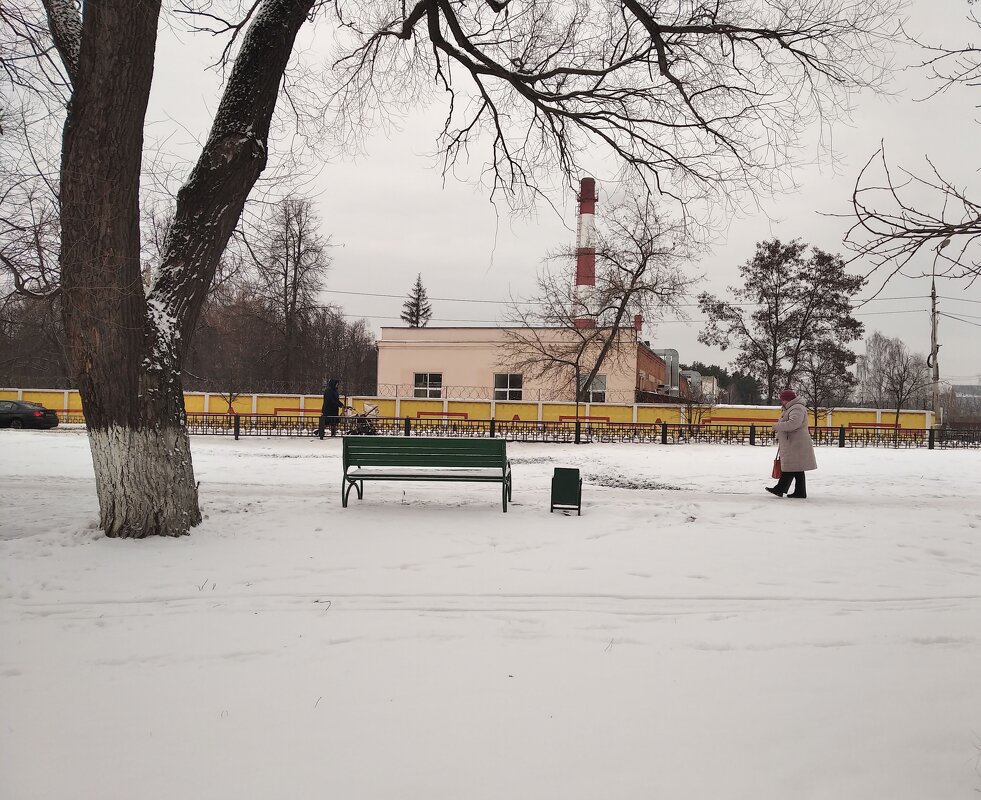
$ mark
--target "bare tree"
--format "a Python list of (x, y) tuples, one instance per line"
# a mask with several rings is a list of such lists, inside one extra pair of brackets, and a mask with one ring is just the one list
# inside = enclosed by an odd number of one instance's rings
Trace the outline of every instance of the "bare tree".
[(651, 189), (672, 194), (684, 203), (707, 196), (735, 202), (742, 191), (765, 192), (791, 180), (787, 157), (802, 126), (838, 113), (838, 89), (879, 84), (884, 40), (898, 18), (899, 3), (828, 0), (759, 3), (727, 0), (705, 4), (662, 0), (625, 0), (621, 3), (585, 2), (563, 7), (547, 2), (531, 2), (516, 6), (506, 0), (457, 4), (420, 0), (379, 24), (349, 24), (352, 41), (337, 64), (339, 112), (336, 126), (340, 134), (359, 140), (373, 121), (389, 112), (385, 100), (397, 92), (402, 104), (433, 94), (431, 81), (406, 82), (405, 75), (433, 77), (448, 100), (448, 112), (438, 145), (447, 174), (485, 137), (493, 147), (486, 171), (494, 191), (517, 196), (538, 193), (537, 175), (557, 168), (568, 177), (584, 171), (577, 167), (592, 147), (602, 148)]
[(890, 168), (884, 143), (858, 175), (852, 198), (854, 214), (858, 220), (846, 234), (845, 243), (856, 255), (872, 264), (874, 269), (886, 270), (882, 284), (909, 266), (912, 259), (923, 250), (927, 253), (932, 270), (918, 269), (920, 276), (935, 275), (973, 282), (981, 273), (981, 204), (970, 198), (966, 188), (958, 186), (942, 175), (927, 157), (928, 175), (918, 175), (904, 168)]
[(240, 393), (252, 392), (319, 393), (328, 377), (338, 377), (347, 391), (356, 394), (374, 394), (376, 385), (376, 343), (365, 320), (347, 321), (338, 309), (327, 306), (313, 307), (305, 317), (295, 344), (293, 378), (282, 378), (282, 331), (265, 300), (254, 295), (254, 283), (231, 281), (210, 294), (201, 313), (194, 343), (188, 353), (183, 371), (186, 386), (201, 390), (221, 393), (231, 403)]
[[(971, 197), (967, 187), (942, 174), (930, 158), (926, 157), (926, 169), (919, 173), (903, 167), (890, 166), (884, 142), (859, 173), (852, 194), (852, 203), (855, 222), (846, 235), (845, 242), (860, 258), (885, 271), (883, 283), (908, 266), (913, 258), (922, 251), (930, 256), (931, 267), (938, 275), (972, 282), (981, 275), (981, 203), (977, 197)], [(929, 56), (920, 66), (937, 84), (930, 98), (957, 86), (981, 87), (981, 47), (970, 45), (959, 48), (942, 45), (926, 47)], [(973, 11), (967, 19), (980, 30), (981, 19)], [(953, 245), (941, 252), (942, 245), (949, 242)]]
[(856, 362), (856, 354), (826, 343), (822, 343), (804, 357), (799, 373), (798, 386), (809, 407), (813, 410), (814, 425), (817, 426), (819, 410), (831, 411), (847, 402), (854, 388), (856, 381), (855, 376), (847, 369)]
[(709, 397), (704, 390), (700, 381), (690, 382), (690, 390), (686, 393), (682, 393), (682, 398), (685, 411), (685, 418), (686, 424), (700, 426), (711, 417), (711, 413), (715, 405), (715, 398)]
[[(58, 54), (51, 46), (47, 8), (35, 3), (16, 3), (5, 0), (0, 3), (0, 34), (2, 38), (0, 49), (0, 73), (15, 94), (23, 91), (38, 96), (49, 106), (63, 106), (71, 93), (71, 82)], [(62, 25), (69, 28), (75, 25), (76, 15), (68, 15)], [(9, 120), (5, 120), (0, 135), (5, 135)]]
[(924, 356), (910, 352), (905, 344), (900, 339), (887, 337), (876, 331), (866, 342), (866, 351), (861, 380), (864, 384), (863, 395), (876, 398), (878, 407), (890, 407), (895, 410), (895, 422), (898, 427), (900, 410), (908, 407), (911, 401), (921, 395), (932, 383)]
[[(450, 108), (439, 144), (448, 171), (488, 134), (493, 187), (515, 197), (538, 190), (537, 177), (557, 166), (570, 181), (593, 146), (603, 147), (647, 184), (687, 202), (707, 195), (732, 201), (743, 191), (767, 191), (787, 179), (788, 156), (804, 124), (833, 115), (848, 90), (877, 84), (883, 41), (900, 5), (892, 0), (800, 0), (794, 3), (723, 0), (708, 5), (671, 2), (585, 3), (562, 9), (543, 1), (515, 7), (507, 0), (458, 4), (427, 0), (399, 8), (372, 2), (350, 7), (311, 0), (253, 0), (240, 18), (223, 19), (212, 4), (181, 4), (197, 28), (226, 36), (227, 79), (208, 139), (178, 196), (159, 273), (147, 295), (140, 280), (139, 189), (145, 114), (154, 62), (160, 0), (102, 0), (77, 7), (73, 0), (43, 0), (50, 33), (61, 62), (53, 76), (44, 71), (51, 48), (45, 40), (35, 53), (40, 66), (34, 85), (70, 85), (60, 176), (61, 282), (70, 355), (86, 411), (100, 504), (100, 524), (109, 536), (180, 535), (200, 520), (181, 389), (181, 368), (212, 278), (249, 193), (266, 165), (273, 112), (299, 28), (317, 12), (334, 13), (345, 50), (335, 65), (339, 134), (364, 135), (375, 118), (429, 97), (434, 77)], [(44, 31), (12, 29), (1, 19), (5, 33), (25, 48), (39, 41)]]
[(942, 395), (943, 418), (946, 426), (967, 426), (976, 427), (981, 425), (981, 387), (976, 386), (949, 386)]
[[(0, 111), (0, 384), (30, 387), (64, 387), (70, 385), (64, 330), (61, 317), (59, 249), (60, 245), (57, 188), (57, 161), (47, 143), (57, 136), (56, 118), (27, 101), (19, 84), (29, 76), (16, 52), (0, 47), (0, 75), (5, 75), (13, 88), (3, 92), (4, 106)], [(4, 24), (26, 31), (43, 24), (43, 16), (35, 9), (16, 9), (0, 4), (0, 31)]]
[(243, 281), (227, 283), (209, 295), (200, 315), (193, 343), (185, 359), (185, 381), (199, 390), (218, 392), (226, 401), (230, 410), (235, 399), (243, 393), (262, 390), (258, 376), (274, 374), (270, 356), (272, 333), (265, 324), (262, 304), (253, 297), (251, 286)]
[(559, 387), (574, 387), (578, 378), (577, 400), (584, 401), (604, 365), (634, 354), (637, 337), (632, 316), (640, 315), (653, 321), (669, 310), (674, 311), (698, 277), (686, 275), (682, 267), (692, 256), (693, 248), (682, 226), (658, 214), (648, 200), (631, 198), (597, 220), (595, 248), (596, 260), (595, 288), (587, 295), (573, 292), (576, 250), (562, 249), (549, 257), (560, 269), (539, 273), (537, 291), (532, 299), (513, 303), (510, 314), (519, 327), (509, 328), (502, 361), (515, 370), (551, 381)]
[(6, 274), (14, 291), (26, 296), (41, 297), (52, 296), (57, 293), (60, 281), (59, 258), (59, 230), (57, 184), (57, 162), (53, 161), (47, 143), (53, 133), (51, 117), (12, 94), (9, 98), (14, 101), (0, 112), (0, 263), (0, 275)]
[(67, 388), (71, 386), (64, 333), (61, 322), (61, 310), (58, 296), (37, 298), (13, 291), (0, 298), (0, 386), (11, 386), (45, 388)]
[(377, 388), (377, 346), (374, 336), (364, 319), (348, 322), (336, 309), (324, 308), (317, 313), (316, 326), (321, 343), (321, 383), (331, 377), (339, 378), (343, 389), (350, 394), (374, 394)]
[(139, 194), (144, 120), (154, 62), (159, 0), (87, 3), (81, 16), (71, 0), (44, 0), (52, 36), (73, 89), (64, 132), (60, 193), (62, 287), (67, 338), (78, 386), (85, 408), (100, 503), (100, 525), (110, 537), (185, 533), (201, 519), (185, 425), (180, 369), (211, 280), (249, 193), (266, 162), (266, 139), (280, 84), (298, 30), (313, 7), (314, 2), (264, 2), (253, 17), (237, 55), (202, 156), (179, 193), (160, 271), (147, 297), (140, 277)]
[(254, 242), (249, 248), (254, 285), (253, 296), (261, 301), (266, 309), (267, 324), (275, 331), (275, 348), (279, 358), (279, 373), (282, 380), (288, 383), (299, 377), (300, 357), (304, 342), (330, 263), (328, 252), (329, 242), (319, 231), (320, 222), (309, 199), (289, 195), (274, 205), (257, 230), (252, 230), (245, 240)]

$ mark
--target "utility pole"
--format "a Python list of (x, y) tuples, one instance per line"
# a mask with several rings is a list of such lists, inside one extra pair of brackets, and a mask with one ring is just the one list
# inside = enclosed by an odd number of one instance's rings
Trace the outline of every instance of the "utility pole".
[(939, 403), (939, 374), (937, 332), (938, 323), (937, 318), (937, 302), (934, 276), (931, 282), (931, 349), (928, 365), (932, 366), (932, 409), (934, 414), (933, 427), (937, 429), (941, 425)]
[(936, 247), (933, 262), (931, 286), (931, 348), (928, 366), (932, 367), (932, 408), (934, 415), (934, 428), (939, 428), (942, 423), (942, 410), (940, 406), (939, 370), (938, 355), (939, 348), (938, 339), (938, 323), (937, 300), (935, 282), (936, 262), (941, 250), (951, 242), (948, 237)]

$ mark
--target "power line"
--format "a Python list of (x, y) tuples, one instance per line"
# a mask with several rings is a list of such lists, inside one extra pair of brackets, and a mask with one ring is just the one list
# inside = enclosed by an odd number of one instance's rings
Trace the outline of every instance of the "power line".
[(894, 311), (872, 312), (857, 313), (853, 315), (857, 317), (862, 316), (884, 315), (905, 314), (913, 313), (917, 314), (928, 313), (926, 309), (914, 309), (912, 310), (900, 310)]
[[(442, 318), (434, 317), (429, 319), (429, 323), (467, 323), (485, 326), (500, 326), (504, 321), (497, 319), (451, 318)], [(709, 322), (708, 318), (695, 318), (691, 319), (662, 319), (649, 321), (655, 325), (680, 324), (690, 325)], [(402, 321), (400, 316), (340, 313), (339, 316), (348, 319), (387, 320), (397, 320)], [(899, 310), (897, 311), (871, 312), (856, 314), (855, 316), (889, 315), (906, 314), (920, 314), (927, 313), (926, 310)], [(516, 323), (515, 327), (522, 327)]]
[[(383, 293), (362, 292), (335, 290), (322, 290), (324, 293), (386, 298), (397, 299), (406, 299), (408, 295), (399, 295)], [(511, 304), (512, 301), (500, 300), (466, 299), (462, 298), (426, 297), (430, 301), (474, 303)], [(519, 301), (525, 304), (539, 301)]]
[[(978, 315), (966, 314), (958, 312), (957, 316), (961, 318), (974, 319), (981, 319), (981, 316)], [(943, 313), (945, 312), (940, 312)]]
[[(541, 304), (545, 301), (525, 301), (440, 297), (430, 297), (430, 301), (486, 304), (497, 305), (534, 305)], [(376, 292), (367, 292), (348, 290), (322, 290), (328, 294), (348, 295), (364, 297), (374, 297), (388, 299), (404, 299), (404, 295)], [(432, 318), (429, 322), (446, 323), (467, 323), (491, 326), (500, 324), (501, 320), (462, 318)], [(858, 312), (853, 315), (859, 317), (885, 315), (914, 314), (928, 313), (926, 309), (906, 309), (906, 310)], [(927, 299), (923, 296), (899, 296), (901, 297), (872, 298), (867, 301), (855, 301), (856, 308), (867, 302), (918, 300)], [(344, 313), (340, 316), (351, 319), (392, 320), (401, 320), (401, 316), (377, 315), (358, 315)], [(709, 322), (707, 318), (689, 319), (669, 319), (657, 320), (653, 324), (688, 324)], [(950, 297), (942, 299), (981, 304), (981, 300), (974, 300)], [(678, 304), (678, 308), (698, 308), (698, 303)], [(731, 303), (737, 306), (754, 306), (758, 303)], [(966, 320), (951, 316), (951, 318), (971, 324)]]
[[(503, 305), (533, 305), (544, 304), (545, 301), (480, 299), (443, 297), (427, 297), (429, 301), (492, 304)], [(322, 293), (405, 300), (408, 295), (345, 290), (324, 289)], [(897, 301), (926, 299), (926, 296), (907, 296), (882, 298), (878, 297), (865, 300), (857, 300), (853, 303), (856, 308), (869, 302)], [(678, 304), (678, 308), (695, 308), (700, 307), (698, 303)], [(742, 302), (740, 303), (730, 303), (730, 305), (741, 306), (754, 306), (759, 304), (751, 302)], [(981, 302), (981, 301), (965, 300), (963, 302)], [(880, 313), (904, 313), (902, 312), (876, 312)], [(943, 298), (955, 300), (960, 298)]]
[(972, 325), (977, 327), (981, 327), (981, 323), (972, 322), (967, 319), (963, 319), (957, 316), (942, 312), (938, 312), (939, 316), (941, 316), (961, 322), (965, 324)]
[[(339, 316), (348, 319), (397, 320), (402, 321), (401, 316), (374, 315), (338, 313), (333, 309), (327, 309), (335, 312)], [(500, 325), (500, 320), (455, 319), (432, 317), (428, 322), (457, 322), (480, 323), (490, 325)]]

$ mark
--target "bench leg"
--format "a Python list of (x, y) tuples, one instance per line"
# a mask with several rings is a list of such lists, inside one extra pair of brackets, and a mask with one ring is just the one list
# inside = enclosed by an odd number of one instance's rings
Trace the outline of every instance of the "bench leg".
[(509, 493), (508, 488), (506, 482), (502, 487), (502, 494), (503, 512), (506, 513), (507, 511), (507, 506), (509, 497)]
[(352, 489), (356, 489), (359, 500), (363, 499), (363, 481), (358, 481), (351, 479), (345, 477), (342, 481), (342, 507), (346, 508), (348, 505), (348, 501), (349, 495)]

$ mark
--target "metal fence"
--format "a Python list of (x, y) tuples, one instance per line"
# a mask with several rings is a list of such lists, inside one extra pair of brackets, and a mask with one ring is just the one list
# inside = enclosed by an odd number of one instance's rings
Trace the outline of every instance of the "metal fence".
[[(770, 425), (714, 425), (580, 421), (515, 421), (444, 418), (389, 418), (340, 417), (336, 435), (364, 435), (502, 438), (508, 441), (554, 443), (629, 442), (671, 444), (703, 443), (760, 446), (773, 446), (776, 439)], [(815, 445), (833, 447), (875, 447), (945, 449), (956, 448), (981, 448), (981, 429), (954, 430), (900, 429), (855, 426), (831, 428), (823, 427), (809, 428)], [(242, 436), (279, 436), (312, 437), (319, 435), (319, 418), (314, 416), (199, 414), (187, 414), (188, 429), (191, 434)]]
[[(570, 387), (558, 387), (521, 390), (517, 396), (505, 389), (485, 386), (466, 386), (444, 385), (433, 387), (416, 386), (412, 384), (379, 384), (373, 393), (375, 397), (393, 399), (432, 399), (456, 401), (472, 401), (487, 402), (491, 399), (502, 400), (510, 399), (525, 402), (559, 402), (574, 403)], [(623, 404), (646, 403), (657, 403), (685, 405), (691, 402), (677, 396), (633, 389), (596, 391), (590, 402)], [(349, 390), (349, 396), (356, 394)]]

